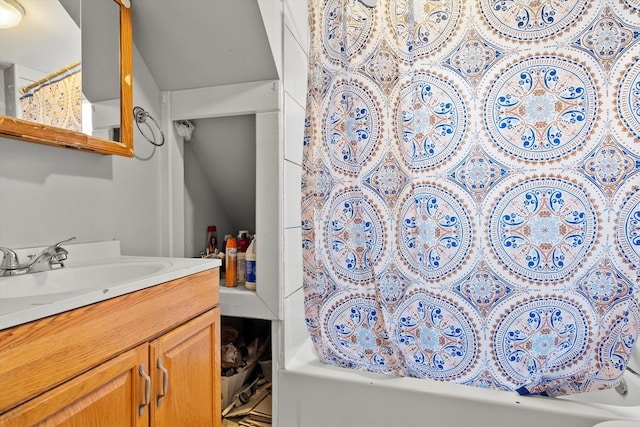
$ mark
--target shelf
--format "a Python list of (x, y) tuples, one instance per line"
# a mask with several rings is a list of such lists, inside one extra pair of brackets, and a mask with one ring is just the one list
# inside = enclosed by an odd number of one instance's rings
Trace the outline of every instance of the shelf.
[(220, 297), (220, 301), (221, 315), (225, 316), (242, 317), (260, 319), (268, 319), (272, 320), (277, 318), (274, 314), (267, 306), (256, 291), (249, 290), (242, 285), (235, 287), (225, 287), (224, 278), (220, 279), (220, 287), (219, 291)]

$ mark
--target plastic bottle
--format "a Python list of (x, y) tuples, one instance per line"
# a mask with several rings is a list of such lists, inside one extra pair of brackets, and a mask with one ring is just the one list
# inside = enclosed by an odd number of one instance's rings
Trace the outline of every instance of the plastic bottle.
[(238, 247), (237, 256), (237, 285), (245, 285), (246, 263), (246, 251), (249, 245), (248, 232), (247, 230), (240, 230), (238, 237), (237, 243)]
[(205, 248), (206, 255), (214, 254), (218, 251), (217, 236), (217, 230), (216, 226), (210, 225), (207, 229), (207, 233), (206, 250)]
[(256, 251), (257, 247), (255, 235), (247, 249), (246, 256), (246, 276), (245, 287), (250, 290), (256, 290)]
[(249, 234), (248, 230), (240, 230), (238, 236), (238, 251), (241, 252), (246, 252), (250, 243)]
[(226, 268), (225, 275), (226, 287), (237, 287), (237, 240), (233, 237), (229, 237), (226, 242), (225, 256)]

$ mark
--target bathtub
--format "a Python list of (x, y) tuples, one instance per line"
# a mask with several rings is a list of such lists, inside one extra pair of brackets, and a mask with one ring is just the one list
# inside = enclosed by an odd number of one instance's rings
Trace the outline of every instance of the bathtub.
[[(515, 392), (482, 389), (432, 380), (390, 376), (324, 365), (314, 355), (310, 341), (307, 341), (286, 368), (278, 372), (278, 427), (396, 427), (413, 426), (462, 427), (466, 426), (483, 427), (589, 427), (603, 421), (623, 419), (640, 421), (640, 378), (627, 370), (624, 375), (628, 390), (624, 396), (612, 389), (558, 398), (520, 396)], [(640, 349), (635, 352), (629, 367), (640, 373)]]

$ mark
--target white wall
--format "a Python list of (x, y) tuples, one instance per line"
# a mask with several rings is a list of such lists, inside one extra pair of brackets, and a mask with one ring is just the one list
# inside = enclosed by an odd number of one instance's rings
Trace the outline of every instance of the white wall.
[(304, 318), (304, 298), (302, 286), (302, 271), (300, 190), (307, 80), (308, 31), (307, 0), (284, 0), (283, 45), (283, 127), (282, 172), (282, 213), (281, 217), (282, 243), (281, 251), (282, 257), (281, 278), (283, 282), (281, 289), (283, 320), (279, 322), (278, 380), (275, 387), (276, 397), (274, 411), (277, 417), (278, 425), (286, 425), (293, 418), (295, 426), (296, 415), (301, 409), (298, 401), (290, 397), (301, 390), (281, 368), (287, 369), (308, 338)]
[[(134, 143), (136, 155), (150, 160), (145, 161), (115, 156), (106, 156), (61, 148), (0, 138), (0, 245), (14, 248), (49, 244), (75, 235), (80, 242), (114, 239), (121, 240), (123, 254), (156, 256), (161, 254), (160, 189), (160, 148), (154, 151), (134, 127)], [(134, 105), (141, 106), (159, 120), (160, 108), (160, 92), (138, 51), (134, 48)]]
[(200, 251), (205, 250), (207, 227), (214, 224), (217, 228), (218, 249), (222, 249), (222, 243), (225, 234), (230, 234), (232, 230), (236, 230), (233, 235), (237, 234), (238, 229), (232, 222), (224, 208), (224, 204), (219, 199), (216, 190), (211, 184), (196, 151), (190, 142), (184, 142), (184, 184), (185, 188), (184, 199), (185, 252), (184, 256), (189, 257), (199, 256)]
[[(256, 225), (256, 168), (256, 118), (254, 114), (204, 118), (192, 121), (195, 127), (191, 140), (184, 143), (185, 151), (185, 204), (191, 199), (195, 206), (195, 210), (202, 210), (200, 205), (206, 206), (210, 201), (201, 199), (209, 197), (204, 193), (197, 199), (187, 194), (197, 192), (198, 182), (189, 180), (188, 175), (192, 166), (201, 168), (208, 182), (202, 182), (216, 202), (217, 208), (208, 212), (209, 217), (200, 219), (185, 212), (185, 233), (188, 227), (196, 227), (193, 231), (196, 241), (202, 240), (208, 224), (217, 224), (219, 237), (223, 238), (226, 233), (236, 237), (239, 230), (248, 230), (253, 233)], [(192, 150), (195, 155), (191, 158), (187, 157), (187, 150)], [(188, 234), (185, 247), (189, 247)], [(197, 167), (194, 163), (200, 163)]]
[[(307, 0), (284, 0), (284, 7), (284, 162), (284, 199), (283, 216), (284, 234), (283, 238), (284, 266), (284, 305), (284, 363), (286, 367), (307, 339), (307, 333), (304, 320), (302, 277), (300, 194), (300, 182), (302, 170), (302, 156), (307, 80), (308, 30)], [(282, 402), (280, 411), (287, 411), (286, 402)], [(280, 387), (287, 387), (284, 383)]]

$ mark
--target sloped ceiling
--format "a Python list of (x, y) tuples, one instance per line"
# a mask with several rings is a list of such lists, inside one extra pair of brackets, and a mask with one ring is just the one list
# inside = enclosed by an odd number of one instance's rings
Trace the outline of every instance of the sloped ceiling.
[(133, 0), (132, 5), (134, 42), (161, 91), (187, 89), (254, 81), (278, 79), (277, 72), (258, 5), (256, 0)]
[[(257, 0), (132, 0), (133, 41), (161, 91), (171, 91), (257, 81), (278, 79), (277, 71), (258, 5)], [(195, 129), (192, 140), (184, 143), (196, 153), (196, 157), (219, 201), (232, 223), (234, 230), (219, 230), (220, 235), (228, 233), (236, 234), (239, 228), (251, 229), (255, 224), (255, 116), (239, 116), (194, 120)]]
[(256, 191), (256, 171), (254, 166), (256, 162), (256, 156), (255, 137), (256, 127), (254, 115), (222, 117), (193, 120), (195, 128), (191, 141), (184, 143), (193, 149), (211, 186), (215, 189), (217, 197), (233, 224), (235, 230), (228, 230), (236, 233), (240, 229), (248, 229), (252, 232), (256, 221), (255, 207)]

